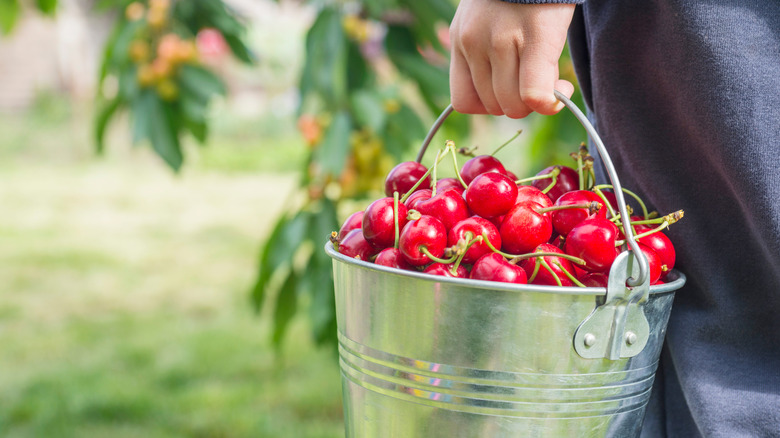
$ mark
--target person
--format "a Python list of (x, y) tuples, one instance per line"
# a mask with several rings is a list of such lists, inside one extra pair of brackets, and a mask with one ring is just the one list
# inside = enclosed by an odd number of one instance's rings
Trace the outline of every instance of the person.
[(687, 275), (688, 282), (676, 295), (663, 350), (642, 430), (642, 437), (780, 437), (780, 145), (780, 2), (763, 0), (594, 0), (576, 1), (514, 0), (461, 0), (451, 26), (451, 98), (455, 111), (522, 118), (533, 111), (553, 115), (563, 108), (553, 95), (554, 87), (571, 96), (574, 86), (558, 77), (557, 64), (567, 38), (588, 113), (606, 145), (624, 186), (636, 191), (659, 212), (685, 209), (685, 219), (672, 227), (668, 233), (677, 248), (677, 267)]

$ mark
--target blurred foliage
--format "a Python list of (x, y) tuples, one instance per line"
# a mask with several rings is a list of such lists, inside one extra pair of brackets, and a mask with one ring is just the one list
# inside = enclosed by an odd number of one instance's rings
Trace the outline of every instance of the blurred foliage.
[(22, 2), (22, 0), (0, 0), (0, 34), (7, 35), (12, 32), (26, 6), (33, 7), (45, 15), (52, 16), (55, 14), (57, 8), (58, 0), (31, 0)]
[[(306, 58), (300, 81), (299, 128), (310, 149), (300, 183), (301, 200), (291, 205), (287, 213), (281, 216), (261, 251), (257, 281), (251, 296), (257, 311), (268, 305), (274, 318), (273, 342), (279, 347), (292, 316), (299, 312), (308, 311), (315, 341), (320, 344), (335, 342), (336, 324), (331, 260), (322, 249), (331, 231), (338, 229), (341, 206), (375, 195), (388, 171), (418, 146), (428, 130), (423, 120), (430, 120), (447, 105), (449, 98), (447, 50), (444, 45), (447, 27), (455, 11), (454, 3), (448, 0), (378, 0), (352, 3), (334, 1), (316, 2), (318, 13), (306, 37)], [(468, 132), (468, 123), (454, 123), (450, 126), (462, 136)]]
[[(132, 135), (134, 143), (149, 141), (157, 154), (174, 170), (178, 170), (184, 161), (180, 139), (187, 133), (201, 143), (206, 141), (208, 130), (208, 106), (215, 97), (226, 93), (226, 87), (222, 80), (208, 68), (205, 58), (228, 50), (239, 60), (248, 64), (253, 62), (252, 54), (242, 39), (246, 27), (231, 9), (220, 0), (190, 0), (186, 1), (150, 0), (145, 1), (102, 1), (102, 7), (119, 7), (125, 12), (119, 15), (113, 33), (107, 42), (99, 76), (100, 80), (98, 96), (100, 108), (95, 121), (95, 135), (98, 152), (102, 152), (107, 124), (122, 110), (130, 110), (132, 121)], [(117, 84), (116, 91), (107, 86), (110, 77)]]

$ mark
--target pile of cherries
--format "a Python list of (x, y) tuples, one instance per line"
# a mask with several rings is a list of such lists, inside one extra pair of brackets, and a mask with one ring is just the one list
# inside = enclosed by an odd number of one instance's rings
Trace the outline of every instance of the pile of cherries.
[[(530, 178), (519, 179), (491, 154), (474, 156), (458, 169), (457, 152), (454, 143), (449, 141), (438, 153), (430, 169), (418, 162), (402, 162), (390, 171), (385, 182), (385, 197), (373, 201), (365, 210), (353, 213), (331, 237), (334, 246), (342, 254), (389, 267), (445, 276), (524, 284), (593, 287), (606, 287), (608, 271), (618, 254), (627, 249), (623, 227), (612, 186), (595, 184), (592, 159), (584, 145), (571, 156), (578, 162), (575, 168), (560, 165), (548, 167)], [(682, 210), (662, 216), (648, 212), (642, 200), (632, 192), (623, 190), (640, 205), (643, 212), (641, 216), (631, 216), (632, 232), (649, 262), (650, 284), (661, 283), (675, 265), (675, 248), (662, 230), (682, 217)], [(450, 155), (456, 177), (437, 179), (437, 168)]]

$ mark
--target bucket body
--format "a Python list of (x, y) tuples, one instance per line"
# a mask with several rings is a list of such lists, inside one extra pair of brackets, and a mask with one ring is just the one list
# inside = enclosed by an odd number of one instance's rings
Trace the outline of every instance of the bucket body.
[(649, 298), (641, 304), (650, 328), (646, 345), (636, 356), (614, 360), (582, 358), (572, 345), (577, 328), (605, 300), (605, 288), (559, 288), (531, 285), (517, 285), (439, 277), (421, 273), (400, 271), (338, 255), (329, 243), (325, 249), (333, 257), (340, 362), (344, 401), (346, 436), (359, 438), (390, 437), (638, 437), (651, 389), (676, 288), (682, 287), (686, 278), (676, 271), (669, 275), (673, 281), (651, 288)]

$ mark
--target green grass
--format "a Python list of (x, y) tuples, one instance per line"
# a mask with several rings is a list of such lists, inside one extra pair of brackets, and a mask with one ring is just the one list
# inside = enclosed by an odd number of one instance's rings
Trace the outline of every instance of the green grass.
[(247, 293), (254, 279), (257, 250), (295, 184), (294, 170), (304, 154), (291, 126), (271, 121), (265, 124), (234, 119), (218, 122), (210, 145), (201, 150), (189, 145), (190, 162), (180, 175), (173, 175), (145, 148), (129, 148), (120, 123), (112, 131), (112, 144), (104, 159), (92, 156), (87, 111), (64, 106), (54, 100), (29, 115), (0, 117), (0, 312), (0, 437), (340, 437), (343, 433), (339, 371), (332, 350), (313, 347), (305, 320), (296, 320), (279, 354), (269, 344), (270, 321), (252, 313)]

